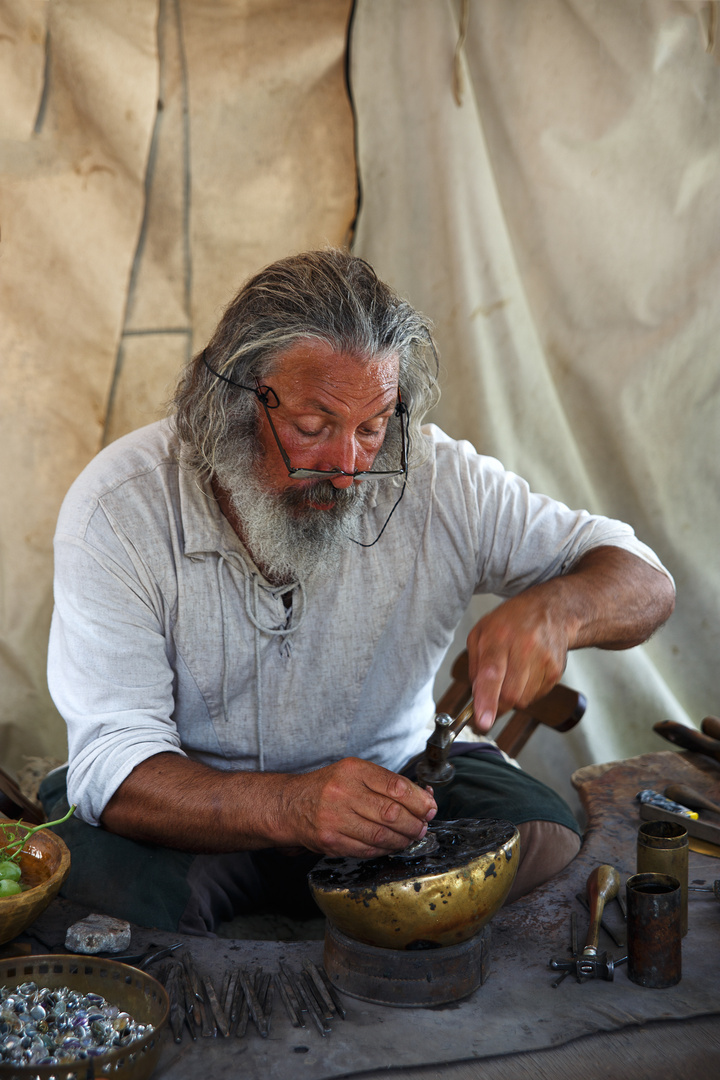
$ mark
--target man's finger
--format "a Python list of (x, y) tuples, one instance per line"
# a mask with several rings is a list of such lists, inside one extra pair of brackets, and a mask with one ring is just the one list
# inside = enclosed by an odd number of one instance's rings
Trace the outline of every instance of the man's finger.
[[(370, 828), (374, 832), (369, 841), (376, 846), (386, 846), (395, 850), (424, 835), (429, 819), (412, 813), (398, 801), (377, 794), (369, 791), (365, 799), (353, 801), (352, 810), (364, 829)], [(429, 817), (434, 817), (436, 809), (428, 811)]]
[(507, 669), (505, 663), (501, 663), (488, 659), (482, 658), (475, 664), (475, 674), (472, 682), (474, 705), (474, 730), (480, 734), (486, 734), (492, 726), (498, 714), (498, 710)]
[(417, 820), (409, 836), (369, 819), (360, 817), (356, 813), (340, 818), (335, 824), (333, 835), (326, 834), (323, 839), (323, 850), (324, 854), (347, 856), (359, 858), (378, 857), (389, 853), (401, 851), (411, 843), (423, 837), (428, 829), (427, 823), (421, 824), (419, 829)]
[(385, 786), (385, 791), (389, 799), (404, 807), (415, 817), (421, 820), (430, 821), (437, 812), (437, 806), (432, 792), (414, 783), (407, 778), (395, 773), (390, 773)]

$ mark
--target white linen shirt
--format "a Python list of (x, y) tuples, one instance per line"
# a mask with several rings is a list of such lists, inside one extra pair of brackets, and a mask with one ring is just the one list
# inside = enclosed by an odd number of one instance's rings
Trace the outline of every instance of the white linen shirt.
[[(663, 570), (656, 556), (622, 523), (575, 510), (531, 491), (523, 480), (433, 427), (423, 429), (430, 453), (426, 463), (411, 471), (407, 489), (379, 542), (368, 549), (347, 541), (337, 573), (314, 572), (285, 607), (282, 588), (269, 586), (220, 510), (209, 487), (179, 464), (177, 439), (171, 421), (160, 421), (116, 441), (100, 453), (75, 482), (62, 505), (55, 540), (55, 601), (48, 662), (49, 688), (69, 731), (68, 795), (85, 821), (96, 825), (108, 800), (136, 765), (161, 751), (177, 752), (219, 769), (303, 772), (355, 755), (396, 771), (423, 748), (433, 711), (433, 680), (474, 591), (508, 596), (564, 572), (588, 550), (601, 545), (618, 545)], [(387, 480), (377, 483), (358, 540), (375, 539), (399, 491)]]

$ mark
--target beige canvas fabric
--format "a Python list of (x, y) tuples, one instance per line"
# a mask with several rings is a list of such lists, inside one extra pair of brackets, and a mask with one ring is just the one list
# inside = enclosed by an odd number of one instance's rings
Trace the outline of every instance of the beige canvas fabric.
[(0, 763), (18, 770), (26, 755), (65, 756), (65, 729), (47, 694), (45, 673), (47, 637), (52, 606), (52, 537), (60, 502), (73, 479), (103, 444), (160, 416), (180, 365), (208, 336), (224, 306), (248, 273), (288, 252), (345, 241), (355, 209), (353, 129), (343, 70), (349, 1), (235, 0), (0, 0), (0, 355), (1, 359), (0, 442), (3, 475), (0, 496)]
[(464, 436), (528, 478), (534, 487), (574, 505), (625, 519), (656, 550), (678, 581), (678, 607), (669, 625), (644, 647), (622, 654), (593, 651), (571, 656), (565, 680), (589, 695), (587, 719), (571, 736), (537, 735), (521, 761), (552, 784), (575, 766), (668, 747), (651, 730), (653, 722), (669, 718), (693, 724), (718, 708), (720, 558), (717, 553), (720, 388), (718, 346), (720, 278), (720, 68), (712, 54), (717, 5), (585, 0), (470, 0), (466, 39), (459, 53), (461, 105), (453, 97), (454, 59), (460, 33), (462, 5), (443, 0), (358, 0), (351, 50), (351, 85), (357, 111), (359, 167), (363, 196), (355, 249), (435, 321), (444, 365), (444, 392), (436, 420), (454, 436)]
[[(440, 0), (358, 0), (352, 61), (363, 190), (357, 249), (436, 321), (444, 363), (444, 395), (437, 421), (529, 477), (534, 486), (578, 506), (626, 518), (665, 561), (679, 582), (678, 611), (667, 628), (642, 650), (572, 657), (566, 678), (589, 695), (590, 709), (579, 733), (558, 738), (536, 734), (528, 767), (557, 786), (575, 765), (666, 747), (649, 730), (655, 719), (692, 721), (717, 710), (718, 576), (716, 513), (718, 434), (717, 334), (719, 173), (718, 4), (621, 0), (469, 0), (467, 35), (455, 62), (463, 4)], [(45, 656), (51, 605), (51, 538), (65, 489), (101, 445), (158, 416), (180, 364), (204, 339), (243, 277), (287, 251), (344, 240), (354, 211), (353, 128), (341, 70), (349, 1), (184, 0), (0, 0), (0, 454), (0, 762), (17, 768), (26, 754), (64, 755), (64, 729), (46, 693)], [(453, 96), (458, 71), (462, 104)]]
[(37, 119), (43, 88), (46, 51), (46, 39), (48, 6), (44, 3), (29, 4), (24, 0), (6, 0), (0, 7), (0, 103), (0, 138), (26, 142), (31, 137)]
[[(3, 765), (18, 766), (22, 753), (63, 756), (65, 737), (46, 690), (44, 668), (51, 607), (52, 541), (55, 519), (65, 488), (100, 445), (134, 252), (143, 212), (143, 184), (157, 98), (156, 5), (57, 1), (48, 5), (13, 5), (14, 10), (46, 8), (48, 37), (42, 42), (46, 87), (42, 89), (31, 123), (26, 102), (23, 121), (2, 144), (0, 299), (0, 354), (2, 358), (0, 453), (3, 464), (0, 512), (1, 595), (0, 668)], [(24, 33), (3, 41), (4, 52), (25, 51), (36, 24), (28, 17)]]

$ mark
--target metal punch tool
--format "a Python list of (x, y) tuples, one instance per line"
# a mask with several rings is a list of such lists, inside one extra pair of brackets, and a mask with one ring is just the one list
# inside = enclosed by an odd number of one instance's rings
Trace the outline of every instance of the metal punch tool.
[(606, 903), (617, 897), (619, 891), (620, 879), (617, 870), (611, 866), (604, 864), (593, 870), (588, 878), (586, 889), (589, 903), (590, 921), (586, 942), (582, 952), (578, 953), (575, 933), (572, 945), (572, 957), (568, 960), (551, 959), (549, 966), (562, 974), (552, 983), (555, 988), (569, 974), (575, 974), (577, 981), (582, 982), (592, 979), (601, 979), (612, 981), (614, 977), (614, 968), (627, 960), (627, 955), (616, 961), (608, 952), (598, 950), (598, 940), (601, 921)]

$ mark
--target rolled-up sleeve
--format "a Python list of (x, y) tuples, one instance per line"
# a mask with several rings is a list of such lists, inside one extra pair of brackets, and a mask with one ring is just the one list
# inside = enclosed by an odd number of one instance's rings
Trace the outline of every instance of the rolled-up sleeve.
[(181, 752), (179, 736), (173, 721), (173, 671), (167, 651), (165, 600), (154, 584), (116, 534), (99, 506), (80, 537), (66, 533), (62, 514), (55, 542), (55, 603), (49, 643), (48, 682), (53, 699), (67, 723), (69, 752), (68, 794), (84, 821), (96, 825), (109, 798), (137, 764), (161, 751)]

